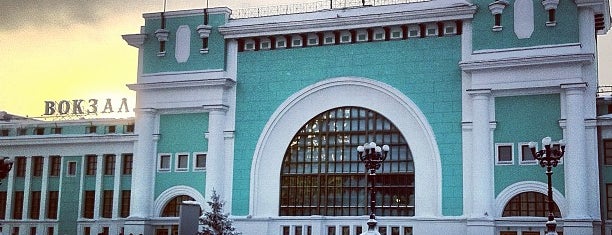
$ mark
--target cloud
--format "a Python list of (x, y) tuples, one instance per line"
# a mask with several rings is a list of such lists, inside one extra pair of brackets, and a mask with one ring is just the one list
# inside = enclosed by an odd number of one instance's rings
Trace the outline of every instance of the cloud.
[(15, 30), (29, 26), (38, 27), (59, 26), (61, 27), (73, 24), (89, 24), (97, 22), (101, 17), (103, 12), (109, 10), (119, 10), (128, 8), (130, 6), (122, 7), (129, 4), (130, 0), (125, 2), (117, 0), (96, 0), (92, 1), (88, 0), (4, 0), (0, 7), (0, 31)]

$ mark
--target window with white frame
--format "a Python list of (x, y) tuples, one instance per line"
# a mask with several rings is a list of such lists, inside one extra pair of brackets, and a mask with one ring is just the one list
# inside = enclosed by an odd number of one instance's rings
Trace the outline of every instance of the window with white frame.
[(171, 164), (170, 166), (171, 159), (171, 155), (169, 154), (159, 154), (158, 161), (158, 170), (161, 171), (170, 171), (170, 170)]
[(251, 39), (247, 39), (246, 41), (245, 39), (244, 50), (247, 51), (251, 51), (255, 50), (255, 41)]
[(447, 22), (445, 23), (444, 24), (444, 34), (447, 35), (453, 35), (457, 34), (457, 30), (456, 25), (454, 22)]
[(519, 153), (520, 160), (520, 164), (526, 165), (537, 164), (537, 160), (534, 157), (529, 147), (529, 143), (519, 143), (520, 148)]
[(398, 27), (392, 27), (390, 31), (390, 39), (394, 40), (397, 39), (402, 39), (402, 28)]
[(408, 27), (408, 37), (417, 38), (415, 37), (420, 37), (420, 27), (417, 25), (412, 25)]
[(351, 33), (348, 31), (343, 31), (342, 33), (341, 31), (340, 38), (340, 43), (351, 43), (352, 39), (351, 41)]
[(175, 167), (176, 171), (186, 171), (188, 170), (189, 154), (187, 153), (178, 153), (176, 156), (176, 163)]
[(310, 46), (315, 46), (319, 45), (319, 39), (318, 35), (313, 33), (314, 34), (309, 34), (307, 40), (308, 40), (307, 45)]
[(356, 31), (356, 41), (359, 42), (364, 42), (368, 41), (368, 34), (367, 30), (360, 30)]
[(335, 34), (331, 32), (326, 32), (324, 35), (324, 42), (322, 42), (326, 45), (328, 45), (335, 44), (336, 38), (335, 39)]
[(286, 38), (283, 36), (278, 36), (280, 37), (276, 37), (276, 48), (279, 49), (286, 48), (287, 46)]
[(428, 24), (426, 27), (426, 36), (430, 37), (431, 36), (438, 36), (438, 28), (437, 24)]
[(205, 153), (194, 153), (194, 170), (205, 170), (206, 168), (206, 158), (207, 154)]
[(294, 47), (301, 47), (303, 46), (302, 37), (298, 35), (295, 35), (291, 37), (291, 46)]
[(378, 41), (385, 40), (385, 30), (381, 28), (378, 28), (373, 31), (373, 39), (374, 41)]
[(71, 161), (67, 163), (67, 170), (66, 175), (69, 176), (76, 176), (77, 172), (77, 163), (75, 161)]
[(271, 40), (268, 38), (264, 38), (260, 39), (260, 49), (263, 50), (267, 50), (271, 49)]
[(514, 157), (513, 151), (514, 153), (513, 146), (515, 146), (511, 143), (495, 143), (495, 148), (496, 164), (501, 165), (509, 165), (513, 164), (513, 155)]

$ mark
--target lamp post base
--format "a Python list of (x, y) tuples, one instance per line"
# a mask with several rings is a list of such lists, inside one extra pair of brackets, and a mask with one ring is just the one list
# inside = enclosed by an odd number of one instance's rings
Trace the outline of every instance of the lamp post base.
[(377, 222), (375, 218), (372, 218), (372, 214), (371, 216), (367, 223), (368, 225), (368, 230), (360, 234), (363, 235), (380, 235), (377, 228)]
[(545, 234), (546, 235), (558, 235), (558, 233), (556, 231), (556, 224), (557, 224), (555, 219), (554, 218), (550, 219), (549, 217), (549, 219), (546, 223), (547, 230)]

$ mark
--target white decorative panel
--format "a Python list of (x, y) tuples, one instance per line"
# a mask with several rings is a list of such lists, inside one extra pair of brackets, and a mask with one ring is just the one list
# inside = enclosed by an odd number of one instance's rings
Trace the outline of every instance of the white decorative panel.
[(190, 45), (191, 31), (188, 25), (183, 25), (179, 26), (176, 33), (175, 56), (176, 59), (178, 63), (183, 63), (187, 61), (190, 55)]
[(514, 4), (514, 31), (517, 37), (520, 39), (530, 38), (534, 30), (534, 9), (532, 0), (516, 0)]

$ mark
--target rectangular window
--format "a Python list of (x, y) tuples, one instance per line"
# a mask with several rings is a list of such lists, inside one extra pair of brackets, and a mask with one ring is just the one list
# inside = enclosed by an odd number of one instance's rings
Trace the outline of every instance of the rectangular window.
[(195, 154), (194, 163), (194, 169), (199, 170), (205, 170), (206, 168), (206, 154), (204, 153), (197, 153)]
[(86, 133), (96, 133), (97, 129), (97, 127), (95, 126), (90, 126), (88, 127), (87, 128)]
[(104, 158), (104, 174), (107, 175), (114, 175), (115, 167), (115, 155), (105, 155)]
[(41, 192), (39, 191), (32, 191), (30, 195), (30, 205), (29, 210), (30, 208), (29, 214), (29, 218), (32, 219), (38, 219), (39, 217), (40, 210), (40, 206)]
[(400, 30), (393, 30), (391, 33), (390, 38), (393, 39), (401, 39), (402, 37), (402, 31)]
[(495, 144), (496, 148), (496, 164), (505, 164), (503, 165), (513, 164), (513, 144), (509, 143), (497, 143), (499, 144)]
[(77, 170), (77, 163), (73, 161), (69, 162), (68, 161), (67, 168), (67, 176), (76, 176)]
[(62, 132), (62, 128), (60, 127), (54, 127), (56, 128), (52, 128), (52, 133), (55, 134), (61, 134)]
[(277, 38), (276, 44), (276, 48), (285, 48), (286, 46), (286, 41), (284, 40), (278, 40)]
[(18, 128), (17, 131), (17, 135), (21, 136), (26, 135), (27, 129), (25, 128)]
[(308, 41), (308, 45), (311, 46), (315, 46), (319, 44), (318, 39), (319, 38), (309, 38)]
[(362, 33), (357, 35), (357, 39), (356, 41), (360, 42), (364, 42), (368, 40), (367, 35), (367, 33)]
[(121, 193), (121, 203), (120, 208), (121, 208), (120, 212), (120, 216), (123, 218), (127, 218), (129, 216), (130, 210), (130, 205), (131, 191), (129, 190), (122, 190)]
[(297, 39), (293, 39), (292, 42), (292, 47), (301, 47), (302, 45), (302, 40), (298, 38)]
[(9, 136), (9, 130), (7, 129), (4, 129), (0, 130), (0, 136)]
[(82, 215), (83, 213), (83, 218), (86, 218), (93, 219), (94, 215), (95, 197), (95, 191), (84, 191), (84, 197), (83, 210)]
[(31, 173), (33, 177), (41, 177), (43, 172), (43, 164), (44, 166), (43, 157), (41, 156), (33, 156), (32, 159)]
[(6, 213), (5, 215), (6, 210), (7, 196), (7, 192), (5, 191), (0, 191), (0, 218), (1, 220), (5, 220), (6, 218)]
[(324, 40), (324, 44), (328, 44), (327, 45), (331, 44), (335, 44), (335, 37), (333, 36), (326, 36)]
[(350, 43), (351, 41), (351, 36), (349, 35), (342, 35), (340, 38), (340, 43)]
[(408, 29), (408, 37), (420, 37), (420, 30), (419, 26), (415, 25), (416, 26), (410, 26)]
[(244, 50), (249, 51), (255, 50), (255, 43), (253, 42), (249, 42), (245, 43), (245, 47)]
[(604, 143), (604, 161), (605, 165), (612, 165), (612, 139), (607, 139), (603, 141)]
[(267, 50), (271, 48), (271, 45), (269, 41), (265, 41), (260, 43), (260, 48), (263, 50)]
[(520, 156), (521, 162), (521, 164), (536, 164), (537, 162), (532, 153), (528, 143), (520, 143), (521, 151), (520, 149), (521, 158)]
[(384, 40), (385, 38), (385, 33), (383, 32), (378, 32), (374, 34), (374, 40)]
[(23, 215), (23, 210), (24, 192), (22, 191), (16, 191), (14, 192), (13, 205), (13, 211), (12, 218), (16, 220), (21, 220)]
[(176, 170), (179, 171), (184, 171), (188, 170), (189, 155), (187, 154), (177, 154), (176, 163)]
[(47, 227), (47, 235), (54, 235), (54, 227)]
[(169, 171), (170, 169), (170, 164), (171, 156), (168, 154), (161, 154), (160, 153), (159, 158), (158, 170), (163, 171)]
[(18, 177), (25, 177), (26, 167), (26, 157), (20, 156), (21, 157), (16, 157), (14, 163), (15, 176)]
[(83, 235), (90, 235), (91, 231), (91, 228), (89, 227), (84, 227), (83, 231)]
[(113, 192), (112, 190), (104, 190), (103, 192), (102, 211), (102, 217), (105, 218), (112, 218)]
[(95, 155), (86, 155), (86, 175), (96, 175), (97, 160), (97, 156)]
[(112, 126), (108, 126), (107, 129), (107, 133), (116, 133), (116, 126), (114, 125), (110, 125)]
[(133, 154), (124, 154), (122, 158), (122, 174), (125, 175), (131, 175), (132, 173)]
[(127, 124), (129, 125), (125, 125), (124, 128), (124, 133), (133, 133), (134, 131), (134, 124)]
[(52, 176), (58, 176), (60, 175), (61, 163), (61, 157), (59, 156), (50, 156), (50, 158), (49, 163), (50, 161), (49, 168), (49, 175)]
[(30, 235), (36, 235), (36, 227), (30, 227)]
[(336, 227), (334, 226), (328, 226), (327, 229), (328, 233), (327, 231), (327, 235), (336, 235)]
[(47, 212), (46, 217), (49, 219), (57, 219), (58, 206), (59, 200), (59, 191), (49, 191), (47, 197)]
[(34, 134), (37, 135), (44, 135), (44, 132), (45, 128), (37, 127), (39, 128), (35, 128), (34, 130)]

